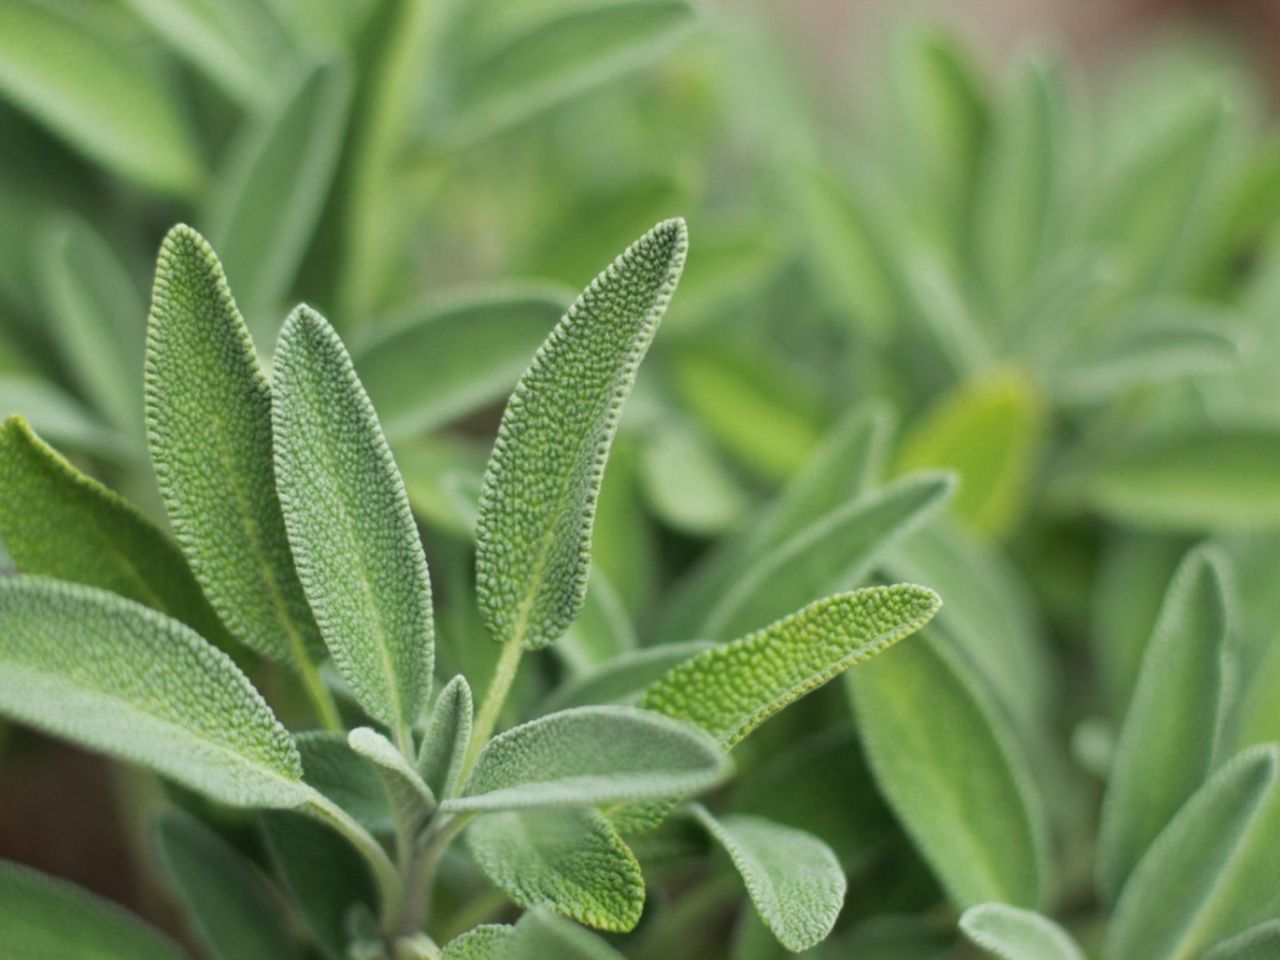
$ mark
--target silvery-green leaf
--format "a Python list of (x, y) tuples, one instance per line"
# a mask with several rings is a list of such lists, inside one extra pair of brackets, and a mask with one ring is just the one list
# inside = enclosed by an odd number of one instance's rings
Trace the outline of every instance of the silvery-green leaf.
[(498, 735), (486, 745), (461, 795), (441, 805), (446, 812), (479, 812), (553, 806), (592, 806), (684, 796), (708, 789), (725, 779), (731, 768), (727, 755), (711, 737), (694, 726), (647, 710), (618, 706), (580, 707), (540, 718)]
[(538, 713), (548, 713), (582, 705), (638, 702), (645, 689), (679, 664), (711, 649), (713, 645), (706, 641), (694, 641), (686, 643), (666, 644), (621, 654), (608, 662), (564, 684), (550, 695), (539, 708)]
[(83, 745), (148, 767), (230, 805), (289, 808), (307, 803), (309, 790), (302, 782), (302, 764), (292, 738), (232, 661), (183, 625), (145, 607), (97, 589), (34, 577), (0, 578), (0, 710), (7, 716)]
[(675, 667), (646, 691), (643, 704), (652, 710), (693, 723), (730, 749), (772, 715), (855, 664), (875, 656), (922, 627), (938, 610), (942, 601), (930, 590), (910, 584), (866, 589), (821, 599), (747, 636), (712, 649)]
[(202, 173), (193, 138), (184, 116), (184, 107), (171, 96), (176, 89), (156, 63), (139, 49), (129, 23), (115, 11), (101, 6), (72, 8), (33, 0), (7, 0), (0, 8), (0, 94), (28, 113), (83, 153), (143, 187), (176, 194), (186, 193), (199, 184)]
[(725, 640), (762, 626), (818, 597), (857, 586), (877, 556), (922, 522), (945, 502), (955, 486), (950, 475), (929, 473), (910, 477), (850, 501), (766, 552), (736, 580), (710, 612), (695, 635)]
[(424, 709), (430, 692), (434, 655), (433, 611), (425, 556), (403, 484), (372, 407), (339, 338), (322, 316), (301, 306), (286, 321), (275, 356), (272, 378), (276, 486), (298, 575), (326, 645), (361, 706), (403, 738)]
[(352, 750), (373, 765), (383, 783), (398, 832), (400, 836), (413, 836), (426, 821), (436, 806), (435, 795), (397, 747), (384, 736), (371, 728), (361, 726), (348, 733), (348, 742)]
[(286, 663), (302, 664), (322, 643), (293, 564), (276, 489), (273, 463), (270, 389), (216, 257), (206, 242), (191, 228), (179, 225), (168, 233), (159, 253), (147, 341), (146, 400), (148, 441), (159, 484), (176, 537), (208, 599), (235, 636), (256, 651)]
[(522, 916), (509, 940), (505, 960), (546, 960), (551, 957), (561, 960), (623, 960), (622, 956), (601, 938), (568, 921), (555, 916), (542, 907), (528, 912)]
[(467, 828), (467, 839), (472, 853), (485, 875), (517, 905), (528, 910), (541, 905), (560, 915), (600, 930), (625, 931), (635, 928), (644, 905), (645, 889), (639, 862), (603, 814), (593, 808), (575, 807), (491, 813), (478, 818)]
[(505, 412), (482, 489), (478, 530), (477, 581), (481, 610), (495, 639), (536, 649), (551, 645), (577, 616), (587, 585), (592, 521), (606, 459), (624, 401), (674, 288), (685, 258), (687, 235), (683, 220), (662, 222), (628, 249), (591, 284), (550, 335), (519, 382)]
[(207, 602), (181, 553), (165, 535), (126, 501), (79, 471), (40, 440), (20, 417), (12, 417), (0, 427), (0, 533), (15, 564), (25, 573), (50, 576), (107, 590), (147, 605), (185, 623), (212, 642), (225, 638), (225, 631)]
[(1213, 769), (1226, 707), (1229, 571), (1226, 560), (1218, 551), (1202, 547), (1187, 556), (1173, 578), (1143, 659), (1136, 687), (1121, 732), (1104, 802), (1098, 841), (1097, 874), (1100, 889), (1113, 900), (1150, 844)]
[(380, 776), (351, 748), (345, 733), (325, 731), (304, 731), (294, 736), (302, 760), (304, 781), (327, 797), (364, 827), (374, 833), (390, 832), (394, 825), (391, 809)]
[(443, 799), (453, 796), (457, 791), (463, 763), (471, 739), (473, 723), (473, 701), (471, 689), (463, 675), (457, 675), (441, 690), (431, 711), (417, 762), (417, 770), (437, 796)]
[(1193, 795), (1153, 843), (1126, 882), (1113, 913), (1103, 954), (1108, 960), (1164, 960), (1195, 957), (1221, 939), (1275, 917), (1280, 909), (1280, 860), (1274, 855), (1280, 840), (1280, 749), (1273, 745), (1245, 750), (1228, 761)]
[(822, 841), (803, 831), (747, 815), (733, 815), (717, 819), (700, 805), (694, 805), (693, 812), (698, 821), (725, 850), (743, 879), (753, 903), (761, 918), (784, 946), (795, 952), (806, 950), (824, 940), (831, 931), (842, 907), (847, 886), (845, 876), (835, 855)]
[(508, 960), (508, 945), (515, 929), (509, 926), (493, 924), (480, 926), (460, 935), (447, 943), (443, 949), (442, 960)]
[(1034, 907), (1044, 895), (1048, 852), (1047, 829), (1040, 799), (1034, 795), (1026, 763), (1009, 723), (979, 681), (938, 639), (927, 633), (849, 676), (858, 724), (873, 772), (886, 798), (957, 906), (966, 907), (991, 900)]
[(1220, 942), (1202, 955), (1200, 960), (1269, 960), (1280, 954), (1280, 920), (1272, 920), (1258, 925)]
[(172, 813), (163, 816), (156, 829), (161, 859), (201, 942), (214, 960), (286, 960), (297, 955), (274, 893), (246, 859), (213, 831), (189, 816)]
[(1004, 960), (1085, 960), (1083, 953), (1068, 933), (1047, 917), (1035, 912), (998, 903), (985, 903), (970, 908), (961, 916), (960, 928), (972, 942)]
[(451, 298), (405, 308), (383, 319), (381, 333), (354, 352), (354, 362), (380, 415), (388, 436), (393, 440), (430, 431), (462, 415), (498, 401), (510, 393), (532, 356), (572, 301), (572, 294), (550, 286), (512, 285), (461, 293)]
[[(221, 256), (224, 267), (235, 289), (258, 346), (267, 351), (274, 343), (280, 307), (312, 240), (336, 167), (344, 133), (352, 83), (344, 63), (329, 61), (312, 66), (287, 88), (277, 104), (262, 116), (253, 116), (231, 148), (227, 167), (217, 179), (219, 189), (213, 194), (205, 218), (209, 239)], [(132, 0), (153, 3), (157, 0)]]
[(44, 958), (77, 958), (81, 960), (180, 960), (184, 955), (172, 942), (114, 904), (71, 885), (12, 862), (0, 860), (0, 942), (13, 960), (40, 960)]

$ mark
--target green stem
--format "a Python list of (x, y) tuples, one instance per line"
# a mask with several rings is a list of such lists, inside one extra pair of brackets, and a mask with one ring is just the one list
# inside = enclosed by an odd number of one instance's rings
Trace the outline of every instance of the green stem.
[(447, 848), (475, 814), (465, 813), (445, 818), (432, 826), (419, 849), (420, 854), (407, 870), (406, 891), (401, 912), (394, 929), (403, 935), (415, 932), (424, 926), (430, 901), (432, 897), (437, 872)]
[(504, 646), (483, 701), (477, 714), (467, 754), (458, 779), (459, 784), (465, 784), (483, 749), (493, 732), (516, 675), (523, 652), (523, 631), (516, 631)]
[(374, 837), (341, 808), (318, 791), (314, 791), (308, 805), (310, 810), (345, 836), (365, 858), (371, 868), (378, 888), (384, 926), (388, 925), (394, 912), (400, 909), (403, 896), (403, 884), (399, 873), (386, 852)]

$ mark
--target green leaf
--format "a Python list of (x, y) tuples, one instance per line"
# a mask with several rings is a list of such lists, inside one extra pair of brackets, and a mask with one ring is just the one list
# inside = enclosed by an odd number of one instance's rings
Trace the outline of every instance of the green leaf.
[(167, 872), (199, 937), (214, 960), (283, 960), (297, 956), (274, 894), (246, 859), (209, 828), (186, 815), (168, 814), (157, 825), (158, 846)]
[(88, 156), (143, 187), (178, 194), (190, 192), (203, 177), (193, 139), (184, 118), (184, 107), (170, 96), (175, 87), (136, 44), (126, 21), (107, 8), (78, 6), (73, 9), (36, 0), (7, 0), (0, 8), (0, 96), (4, 96)]
[(471, 739), (473, 724), (473, 701), (471, 689), (464, 676), (458, 674), (442, 689), (432, 709), (417, 762), (417, 769), (437, 797), (446, 798), (456, 795), (466, 753)]
[[(581, 612), (555, 646), (556, 654), (576, 676), (586, 673), (634, 651), (637, 646), (634, 626), (619, 594), (603, 571), (594, 563), (589, 576), (588, 589)], [(602, 533), (596, 537), (598, 543)]]
[(813, 947), (826, 938), (831, 931), (843, 905), (847, 886), (845, 876), (835, 855), (825, 843), (805, 832), (757, 817), (739, 815), (716, 819), (702, 805), (693, 805), (693, 814), (707, 831), (726, 851), (744, 880), (759, 916), (787, 949), (797, 952)]
[(102, 422), (79, 402), (46, 379), (20, 374), (0, 375), (0, 416), (21, 415), (43, 436), (67, 448), (101, 457), (115, 464), (135, 465), (145, 459), (145, 451), (133, 438)]
[(761, 627), (817, 597), (858, 585), (880, 552), (887, 549), (941, 506), (950, 495), (954, 485), (951, 476), (943, 474), (927, 474), (910, 477), (882, 489), (855, 498), (766, 552), (754, 566), (742, 572), (694, 635), (724, 640)]
[(603, 814), (592, 808), (541, 809), (490, 814), (476, 819), (467, 829), (467, 839), (472, 853), (485, 875), (517, 905), (526, 909), (542, 906), (570, 919), (601, 930), (629, 931), (638, 923), (645, 900), (645, 888), (639, 862)]
[(1030, 776), (1011, 729), (986, 691), (951, 652), (927, 634), (849, 676), (857, 720), (873, 773), (885, 797), (956, 905), (963, 908), (990, 900), (1034, 907), (1043, 897), (1048, 855), (1047, 830), (1040, 801), (1032, 792)]
[(205, 599), (184, 558), (166, 536), (123, 499), (80, 472), (37, 437), (20, 417), (11, 417), (0, 428), (0, 534), (18, 568), (26, 573), (51, 576), (103, 589), (145, 604), (185, 623), (209, 640), (220, 640), (226, 633)]
[(1126, 883), (1112, 916), (1103, 956), (1112, 960), (1190, 960), (1221, 939), (1276, 916), (1280, 908), (1280, 863), (1274, 855), (1280, 840), (1280, 748), (1272, 745), (1246, 750), (1227, 762), (1195, 793), (1153, 843)]
[(496, 402), (507, 396), (528, 364), (528, 359), (546, 338), (571, 301), (571, 295), (553, 286), (511, 285), (478, 290), (405, 308), (385, 318), (379, 327), (382, 332), (355, 352), (354, 359), (362, 380), (368, 384), (371, 397), (392, 440), (430, 431), (470, 412)]
[(399, 836), (414, 837), (436, 807), (435, 795), (401, 752), (383, 735), (368, 727), (359, 727), (348, 733), (348, 742), (352, 750), (372, 764), (383, 783)]
[(677, 666), (646, 691), (643, 703), (648, 708), (695, 724), (730, 749), (772, 715), (861, 661), (869, 659), (919, 629), (938, 611), (942, 601), (931, 590), (909, 584), (889, 587), (874, 587), (822, 599), (764, 628), (728, 644), (719, 646)]
[(546, 960), (551, 957), (561, 960), (623, 960), (622, 956), (599, 937), (566, 920), (557, 917), (543, 909), (533, 909), (522, 916), (508, 942), (510, 951), (504, 955), (505, 960)]
[(482, 490), (478, 530), (477, 579), (481, 610), (495, 639), (537, 649), (551, 645), (573, 621), (581, 607), (587, 584), (592, 522), (605, 463), (623, 403), (680, 275), (687, 246), (686, 226), (679, 219), (658, 224), (596, 278), (553, 331), (521, 379), (503, 417)]
[(1098, 841), (1097, 868), (1098, 887), (1113, 901), (1149, 845), (1212, 771), (1228, 703), (1227, 676), (1230, 571), (1222, 554), (1203, 547), (1188, 554), (1173, 578), (1145, 653), (1137, 684), (1121, 732), (1104, 802)]
[(709, 537), (733, 527), (750, 505), (750, 494), (712, 448), (709, 439), (691, 425), (678, 421), (664, 423), (646, 441), (642, 449), (641, 476), (648, 500), (659, 518), (674, 529), (695, 536)]
[(959, 476), (959, 489), (951, 505), (954, 514), (975, 530), (997, 536), (1008, 532), (1021, 515), (1030, 492), (1044, 426), (1041, 400), (1033, 384), (1020, 373), (1012, 371), (988, 375), (960, 387), (942, 400), (903, 437), (896, 468), (903, 473), (927, 467), (953, 469)]
[(351, 748), (345, 733), (323, 731), (304, 731), (294, 736), (302, 761), (305, 781), (327, 797), (367, 829), (376, 833), (390, 832), (395, 824), (380, 775)]
[(1050, 919), (1042, 914), (998, 903), (987, 903), (969, 908), (960, 919), (960, 926), (966, 936), (975, 944), (1006, 960), (1085, 960), (1084, 954), (1069, 935)]
[(444, 812), (480, 812), (552, 806), (591, 806), (683, 796), (711, 788), (726, 778), (732, 768), (726, 755), (710, 737), (693, 726), (646, 710), (619, 706), (580, 707), (539, 718), (497, 736), (486, 745), (460, 797), (443, 802)]
[(1200, 960), (1268, 960), (1280, 954), (1280, 920), (1273, 920), (1250, 928), (1215, 945), (1201, 956)]
[(11, 960), (43, 960), (47, 958), (75, 958), (79, 960), (181, 960), (183, 953), (170, 941), (115, 905), (69, 884), (8, 861), (0, 861), (0, 937)]
[(261, 654), (301, 666), (322, 644), (291, 558), (275, 484), (272, 451), (270, 390), (216, 257), (205, 241), (189, 227), (177, 226), (165, 238), (158, 259), (147, 343), (146, 400), (149, 446), (167, 511), (177, 539), (209, 601), (236, 637)]
[(515, 928), (503, 925), (490, 924), (480, 926), (458, 936), (445, 945), (442, 955), (442, 960), (509, 960), (508, 949)]
[(683, 643), (662, 645), (624, 653), (589, 672), (568, 682), (552, 693), (539, 709), (538, 713), (548, 713), (583, 705), (638, 702), (644, 690), (680, 663), (714, 648), (711, 643), (704, 641), (694, 641)]
[(219, 188), (206, 215), (208, 237), (221, 254), (224, 267), (236, 289), (258, 346), (268, 350), (275, 339), (277, 314), (311, 242), (336, 169), (344, 134), (352, 82), (342, 62), (318, 63), (302, 74), (273, 108), (262, 117), (254, 117), (231, 148), (227, 168), (217, 179)]
[(434, 634), (431, 594), (425, 557), (403, 484), (372, 407), (340, 340), (322, 316), (301, 306), (287, 319), (275, 357), (272, 379), (276, 482), (293, 557), (310, 606), (334, 661), (363, 708), (391, 728), (401, 743), (426, 706), (432, 681)]
[(183, 625), (134, 602), (91, 588), (35, 577), (0, 578), (0, 710), (10, 717), (81, 744), (149, 767), (229, 805), (292, 808), (307, 802), (309, 790), (302, 782), (302, 764), (292, 738), (232, 661)]

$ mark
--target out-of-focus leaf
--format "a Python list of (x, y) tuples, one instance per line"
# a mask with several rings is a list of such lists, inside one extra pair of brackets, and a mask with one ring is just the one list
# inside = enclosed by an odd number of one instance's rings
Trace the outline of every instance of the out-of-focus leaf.
[(372, 833), (389, 832), (393, 827), (392, 814), (380, 777), (350, 746), (344, 733), (325, 731), (307, 731), (296, 734), (295, 739), (302, 761), (305, 781), (326, 796)]
[(463, 762), (471, 738), (473, 726), (473, 699), (471, 690), (464, 676), (458, 674), (441, 691), (431, 711), (417, 763), (417, 769), (436, 796), (443, 799), (456, 795)]
[(612, 659), (568, 682), (551, 694), (540, 708), (539, 712), (547, 713), (583, 705), (638, 702), (644, 689), (679, 664), (712, 648), (712, 643), (704, 641), (692, 641), (684, 643), (668, 644), (623, 653)]
[(1048, 917), (1038, 913), (998, 903), (988, 903), (972, 907), (965, 912), (960, 921), (961, 929), (972, 942), (1004, 960), (1084, 960), (1084, 955), (1071, 937)]
[(1040, 799), (1034, 795), (1025, 762), (1008, 721), (963, 664), (927, 633), (852, 674), (849, 680), (866, 753), (880, 788), (957, 906), (966, 907), (992, 900), (1034, 907), (1046, 894), (1048, 838)]
[(394, 458), (401, 472), (415, 516), (422, 522), (467, 542), (473, 541), (481, 480), (487, 451), (472, 439), (446, 434), (436, 434), (432, 436), (399, 441), (393, 445)]
[(145, 460), (145, 449), (133, 438), (102, 422), (79, 402), (45, 379), (21, 374), (0, 375), (0, 416), (21, 415), (43, 437), (65, 448), (101, 456), (114, 463), (135, 464)]
[(1280, 954), (1280, 920), (1273, 920), (1250, 928), (1217, 944), (1201, 956), (1201, 960), (1268, 960)]
[(171, 97), (175, 87), (132, 41), (126, 21), (102, 6), (71, 8), (35, 0), (7, 0), (0, 8), (0, 96), (4, 96), (81, 151), (121, 175), (145, 187), (179, 195), (191, 191), (202, 178), (201, 166), (181, 105)]
[(641, 462), (641, 475), (648, 498), (656, 514), (673, 528), (695, 536), (710, 536), (731, 528), (744, 513), (750, 502), (749, 494), (729, 469), (710, 447), (709, 440), (687, 424), (665, 423), (658, 424), (644, 445)]
[(597, 567), (592, 567), (587, 592), (580, 615), (570, 626), (556, 646), (557, 655), (576, 675), (591, 671), (633, 651), (637, 644), (634, 627), (619, 595), (604, 573)]
[(561, 960), (623, 960), (622, 956), (599, 937), (540, 908), (528, 912), (521, 918), (508, 941), (507, 951), (501, 954), (504, 960), (546, 960), (551, 957)]

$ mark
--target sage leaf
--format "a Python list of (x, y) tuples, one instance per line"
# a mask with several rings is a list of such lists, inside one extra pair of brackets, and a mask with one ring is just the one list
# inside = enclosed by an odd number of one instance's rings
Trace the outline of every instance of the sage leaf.
[(909, 584), (889, 587), (874, 587), (819, 600), (764, 628), (728, 644), (716, 647), (675, 667), (646, 691), (642, 703), (649, 709), (696, 724), (730, 749), (772, 715), (861, 661), (869, 659), (919, 629), (938, 611), (942, 601), (931, 590)]
[(989, 694), (955, 655), (927, 633), (849, 676), (857, 720), (872, 770), (883, 794), (956, 905), (965, 908), (992, 900), (1032, 908), (1043, 898), (1047, 872), (1048, 843), (1044, 812), (1012, 730)]
[(328, 731), (303, 731), (294, 736), (300, 754), (306, 783), (315, 788), (368, 830), (376, 834), (393, 830), (394, 821), (382, 779), (374, 769), (351, 748), (346, 734)]
[(1229, 572), (1225, 558), (1219, 552), (1201, 547), (1188, 555), (1175, 573), (1145, 652), (1137, 684), (1121, 731), (1104, 802), (1098, 842), (1097, 873), (1099, 888), (1114, 901), (1130, 872), (1158, 834), (1212, 771), (1226, 706)]
[(113, 903), (90, 894), (72, 885), (11, 862), (0, 860), (0, 939), (12, 960), (37, 960), (54, 957), (82, 960), (180, 960), (184, 955), (168, 938), (148, 927)]
[(1250, 928), (1217, 944), (1202, 955), (1201, 960), (1266, 960), (1275, 956), (1280, 949), (1280, 920), (1273, 920)]
[(1048, 917), (1035, 912), (999, 903), (988, 903), (972, 907), (965, 911), (960, 920), (960, 928), (972, 942), (1004, 960), (1085, 960), (1084, 954), (1069, 935)]
[(1248, 749), (1229, 760), (1193, 795), (1151, 845), (1126, 882), (1115, 907), (1103, 951), (1106, 960), (1167, 960), (1197, 957), (1220, 939), (1275, 917), (1280, 909), (1280, 863), (1274, 855), (1280, 839), (1280, 749), (1273, 745)]
[(581, 607), (587, 584), (592, 523), (605, 462), (626, 396), (676, 284), (685, 259), (687, 235), (683, 220), (670, 220), (655, 226), (595, 279), (552, 332), (517, 385), (504, 415), (482, 488), (477, 539), (477, 589), (486, 624), (497, 641), (521, 643), (528, 650), (552, 644), (573, 621)]
[(705, 641), (693, 641), (688, 643), (665, 644), (621, 654), (596, 669), (568, 682), (551, 694), (539, 709), (539, 713), (550, 713), (572, 707), (599, 704), (639, 702), (645, 689), (682, 662), (713, 648), (713, 644)]
[(509, 960), (508, 947), (515, 928), (503, 925), (489, 924), (479, 926), (460, 935), (447, 943), (443, 949), (442, 960)]
[(606, 931), (631, 931), (639, 921), (646, 893), (639, 863), (604, 815), (592, 808), (569, 807), (492, 813), (478, 818), (467, 828), (467, 840), (472, 853), (485, 875), (517, 905), (526, 909), (542, 906), (582, 924)]
[(559, 960), (624, 960), (620, 954), (599, 937), (566, 920), (559, 918), (541, 907), (528, 912), (522, 916), (508, 942), (510, 951), (504, 955), (507, 960), (545, 960), (551, 956)]
[(665, 424), (644, 442), (640, 473), (647, 499), (658, 518), (673, 529), (695, 536), (710, 537), (733, 527), (748, 508), (751, 499), (748, 492), (698, 429), (676, 420)]
[(180, 225), (168, 233), (159, 252), (147, 339), (146, 402), (148, 442), (164, 502), (176, 537), (212, 606), (238, 639), (266, 657), (301, 666), (322, 643), (293, 564), (275, 486), (272, 451), (270, 390), (214, 252), (197, 232)]
[(301, 306), (286, 321), (276, 353), (272, 379), (276, 477), (289, 543), (306, 596), (335, 663), (365, 711), (390, 727), (401, 742), (426, 706), (432, 680), (434, 635), (431, 593), (425, 557), (403, 484), (375, 414), (339, 338), (322, 316)]
[(0, 428), (0, 535), (19, 570), (25, 573), (49, 576), (104, 589), (144, 604), (181, 621), (211, 641), (221, 641), (226, 634), (178, 549), (165, 535), (126, 501), (79, 471), (37, 437), (20, 417), (11, 417)]
[(757, 817), (738, 815), (717, 819), (699, 804), (692, 807), (696, 819), (725, 850), (742, 877), (758, 914), (784, 947), (795, 952), (811, 948), (826, 938), (831, 931), (842, 907), (847, 887), (845, 876), (835, 855), (825, 843), (805, 832)]
[(589, 577), (587, 593), (580, 614), (557, 643), (555, 649), (556, 655), (575, 676), (581, 676), (636, 650), (637, 640), (630, 615), (616, 589), (600, 567), (593, 564)]
[(456, 794), (464, 760), (472, 736), (473, 720), (473, 699), (471, 689), (464, 676), (458, 675), (442, 689), (431, 711), (417, 762), (417, 770), (438, 797), (447, 798)]
[(249, 863), (212, 830), (187, 815), (170, 814), (161, 819), (156, 830), (162, 860), (201, 942), (214, 960), (286, 960), (297, 956), (273, 893)]
[(478, 812), (552, 806), (594, 806), (689, 795), (716, 785), (730, 773), (730, 762), (722, 749), (706, 734), (691, 725), (641, 709), (618, 706), (580, 707), (536, 719), (493, 738), (485, 747), (460, 797), (443, 802), (444, 812)]
[(80, 402), (49, 381), (32, 375), (15, 374), (0, 374), (0, 416), (21, 415), (44, 437), (69, 449), (98, 456), (113, 464), (134, 465), (145, 459), (145, 450), (133, 438), (104, 422)]
[(434, 794), (401, 752), (383, 735), (368, 727), (360, 727), (347, 734), (350, 748), (373, 765), (383, 783), (399, 836), (412, 837), (421, 828), (436, 806)]
[(50, 733), (151, 768), (230, 806), (293, 808), (308, 802), (310, 790), (302, 783), (302, 764), (292, 738), (232, 661), (185, 626), (143, 606), (96, 589), (35, 577), (0, 578), (0, 713)]

